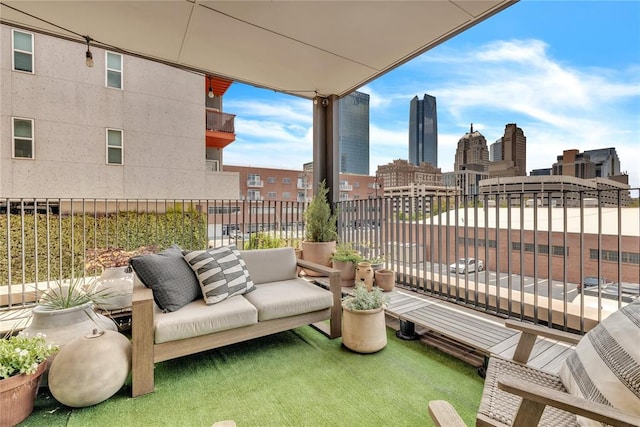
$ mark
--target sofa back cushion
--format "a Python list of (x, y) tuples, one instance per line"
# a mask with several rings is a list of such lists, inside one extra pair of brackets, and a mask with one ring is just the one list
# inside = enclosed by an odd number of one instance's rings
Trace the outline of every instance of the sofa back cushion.
[[(593, 401), (612, 406), (629, 413), (640, 415), (640, 299), (613, 313), (585, 335), (580, 341), (571, 355), (564, 362), (560, 371), (560, 379), (571, 394)], [(578, 418), (579, 424), (584, 426), (593, 425), (602, 426), (594, 421)]]
[(296, 264), (296, 258), (294, 248), (290, 247), (283, 248), (261, 249), (240, 251), (246, 263), (247, 268), (255, 284), (257, 285), (264, 283), (293, 279), (297, 277)]
[(205, 302), (209, 305), (218, 303), (232, 296), (245, 294), (255, 289), (253, 281), (246, 267), (243, 257), (234, 245), (229, 245), (205, 250), (183, 251), (184, 258), (196, 274)]
[(181, 248), (174, 244), (170, 247), (157, 254), (135, 256), (130, 259), (131, 266), (142, 283), (147, 287), (152, 289), (154, 299), (157, 305), (164, 311), (170, 312), (175, 311), (202, 296), (197, 278), (190, 267), (183, 258)]

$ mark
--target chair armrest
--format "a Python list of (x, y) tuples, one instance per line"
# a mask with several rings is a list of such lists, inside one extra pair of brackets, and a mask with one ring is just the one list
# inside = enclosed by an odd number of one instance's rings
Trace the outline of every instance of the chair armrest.
[(546, 327), (508, 319), (504, 321), (506, 327), (518, 330), (522, 332), (512, 360), (522, 363), (527, 363), (537, 337), (539, 336), (561, 341), (575, 345), (579, 342), (582, 337), (581, 335), (561, 331)]
[(437, 427), (466, 427), (466, 425), (453, 406), (449, 402), (441, 400), (437, 400), (433, 401), (430, 401), (428, 405), (428, 410), (431, 417), (436, 426)]
[(342, 288), (340, 274), (341, 276), (340, 270), (301, 259), (297, 259), (297, 266), (323, 274), (329, 278), (329, 289), (332, 294), (333, 302), (331, 313), (331, 319), (328, 331), (324, 331), (331, 339), (336, 338), (341, 336), (341, 323), (342, 310), (341, 306), (342, 296)]
[(153, 316), (154, 312), (154, 304), (152, 290), (144, 287), (134, 285), (132, 303), (132, 396), (134, 397), (151, 392), (154, 388), (153, 367), (154, 369), (154, 320)]
[(548, 388), (525, 381), (512, 378), (499, 378), (498, 387), (503, 391), (520, 396), (523, 400), (514, 419), (513, 426), (524, 426), (537, 425), (544, 409), (548, 405), (584, 417), (613, 426), (629, 427), (640, 425), (640, 417), (625, 412), (610, 406), (591, 401), (560, 391)]

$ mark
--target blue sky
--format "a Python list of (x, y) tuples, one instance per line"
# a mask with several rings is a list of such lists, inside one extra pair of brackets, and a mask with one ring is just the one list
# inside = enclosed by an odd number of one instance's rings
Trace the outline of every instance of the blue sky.
[[(359, 89), (370, 95), (370, 174), (374, 174), (378, 165), (408, 158), (408, 124), (410, 99), (426, 93), (436, 97), (438, 113), (438, 165), (444, 172), (452, 170), (457, 142), (469, 129), (471, 122), (490, 144), (503, 135), (506, 123), (517, 123), (527, 138), (527, 170), (550, 167), (564, 149), (588, 150), (615, 146), (621, 161), (621, 169), (628, 173), (632, 187), (640, 187), (640, 1), (565, 1), (523, 0), (513, 6)], [(236, 115), (236, 141), (225, 149), (225, 164), (290, 169), (301, 169), (303, 163), (312, 160), (312, 101), (235, 83), (226, 92), (224, 110)]]

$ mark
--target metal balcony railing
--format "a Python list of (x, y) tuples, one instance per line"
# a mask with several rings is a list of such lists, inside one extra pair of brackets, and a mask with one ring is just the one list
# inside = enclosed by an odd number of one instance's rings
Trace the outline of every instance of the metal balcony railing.
[[(497, 316), (525, 319), (573, 331), (588, 330), (613, 311), (635, 299), (640, 291), (640, 207), (594, 206), (581, 194), (565, 194), (569, 203), (527, 203), (528, 200), (545, 200), (558, 195), (521, 193), (508, 195), (401, 197), (382, 197), (341, 202), (336, 207), (340, 240), (354, 245), (365, 257), (384, 257), (386, 267), (395, 270), (398, 287), (423, 293)], [(263, 232), (295, 246), (304, 236), (303, 213), (307, 203), (277, 201), (225, 200), (113, 200), (91, 199), (26, 199), (0, 199), (0, 306), (0, 320), (3, 311), (28, 306), (34, 302), (32, 289), (44, 289), (55, 280), (96, 275), (84, 269), (93, 250), (112, 246), (131, 250), (141, 246), (154, 245), (161, 249), (175, 243), (188, 250), (232, 243), (244, 248), (253, 232)], [(482, 269), (471, 271), (450, 267), (463, 258), (482, 260)], [(581, 287), (592, 275), (623, 286)], [(637, 197), (638, 189), (632, 189), (632, 197)]]
[(234, 123), (235, 119), (235, 115), (226, 113), (220, 112), (214, 109), (206, 109), (206, 129), (210, 131), (215, 131), (228, 133), (235, 134), (235, 127)]

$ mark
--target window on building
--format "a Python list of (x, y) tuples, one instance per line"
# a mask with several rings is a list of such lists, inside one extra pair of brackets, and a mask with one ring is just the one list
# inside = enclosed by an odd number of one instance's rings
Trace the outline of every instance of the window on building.
[(122, 78), (123, 69), (122, 58), (123, 58), (121, 54), (106, 51), (106, 86), (112, 88), (123, 89)]
[(268, 192), (267, 195), (268, 198), (271, 199), (275, 199), (277, 197), (276, 192)]
[(276, 182), (276, 178), (274, 177), (268, 177), (267, 180), (268, 183), (271, 184), (275, 184)]
[(12, 30), (13, 56), (13, 70), (34, 73), (34, 65), (33, 56), (34, 46), (33, 41), (34, 39), (33, 34), (16, 30)]
[(291, 197), (291, 193), (289, 192), (283, 192), (282, 195), (283, 199), (290, 199)]
[[(621, 263), (630, 264), (640, 264), (640, 253), (626, 252), (620, 252), (620, 257), (618, 251), (605, 250), (601, 250), (601, 260), (611, 262), (618, 262), (619, 259)], [(598, 259), (598, 249), (590, 249), (590, 259), (594, 260)]]
[(285, 184), (291, 184), (292, 181), (291, 178), (288, 178), (286, 177), (282, 179), (282, 183)]
[(35, 156), (33, 131), (34, 127), (34, 121), (31, 119), (17, 118), (13, 118), (12, 128), (13, 126), (13, 158), (22, 158), (33, 159)]
[(261, 195), (259, 190), (251, 190), (251, 189), (247, 191), (247, 200), (253, 201), (257, 201), (262, 200)]
[(107, 164), (123, 165), (123, 131), (115, 129), (107, 129), (106, 142), (106, 148)]

